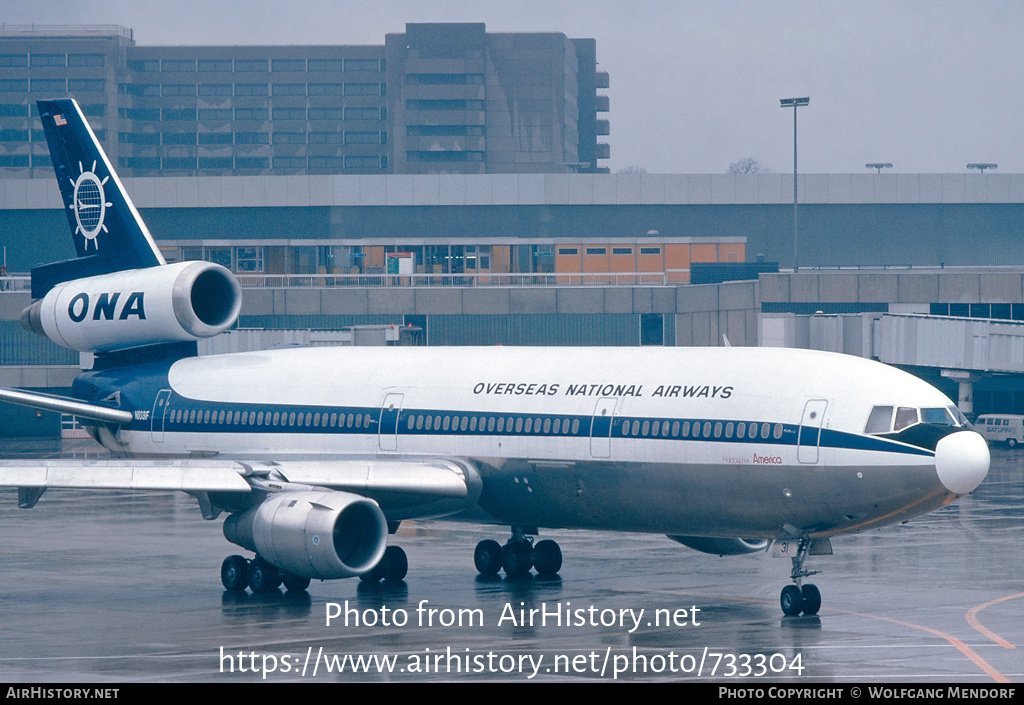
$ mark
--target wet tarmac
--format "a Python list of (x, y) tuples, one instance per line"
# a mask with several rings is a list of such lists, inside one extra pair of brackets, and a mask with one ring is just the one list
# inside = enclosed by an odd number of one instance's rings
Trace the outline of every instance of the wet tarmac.
[[(203, 521), (195, 501), (184, 494), (50, 490), (31, 511), (17, 509), (15, 491), (0, 491), (0, 611), (0, 680), (11, 682), (382, 681), (619, 681), (688, 680), (742, 684), (899, 682), (995, 684), (1024, 681), (1024, 450), (994, 449), (990, 476), (970, 497), (905, 525), (833, 539), (834, 555), (807, 559), (824, 601), (816, 617), (782, 617), (778, 595), (788, 581), (789, 561), (760, 554), (725, 558), (697, 553), (660, 536), (574, 531), (543, 532), (560, 543), (566, 560), (558, 580), (482, 580), (476, 575), (471, 552), (481, 538), (507, 539), (507, 529), (440, 521), (404, 524), (392, 541), (406, 549), (410, 565), (408, 578), (396, 587), (367, 586), (356, 580), (314, 582), (306, 592), (258, 596), (224, 592), (219, 575), (221, 560), (238, 550), (223, 539), (220, 521)], [(5, 457), (82, 452), (90, 442), (57, 445), (7, 439), (0, 444)]]

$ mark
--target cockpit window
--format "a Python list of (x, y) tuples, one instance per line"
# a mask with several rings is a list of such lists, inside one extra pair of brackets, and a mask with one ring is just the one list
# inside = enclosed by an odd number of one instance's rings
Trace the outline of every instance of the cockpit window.
[(894, 428), (897, 432), (915, 424), (919, 422), (918, 409), (909, 407), (898, 407), (896, 414)]
[(942, 408), (923, 408), (921, 411), (921, 421), (924, 423), (939, 425), (954, 426), (958, 425), (955, 418), (951, 415), (948, 409)]
[(887, 433), (891, 430), (891, 426), (893, 410), (893, 406), (877, 406), (872, 409), (865, 430), (866, 433), (870, 434)]
[(881, 406), (876, 406), (872, 410), (866, 425), (865, 433), (872, 434), (883, 434), (893, 432), (899, 432), (916, 424), (921, 423), (936, 426), (966, 427), (970, 424), (954, 405), (947, 408), (924, 408)]

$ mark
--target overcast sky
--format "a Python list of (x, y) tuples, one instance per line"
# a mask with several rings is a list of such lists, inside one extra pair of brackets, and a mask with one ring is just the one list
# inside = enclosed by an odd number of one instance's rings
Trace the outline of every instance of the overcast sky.
[(517, 0), (292, 0), (0, 0), (0, 20), (5, 23), (117, 24), (132, 28), (138, 45), (335, 44), (382, 44), (385, 33), (402, 32), (406, 22), (485, 22), (489, 32), (552, 31), (596, 39), (599, 69), (610, 73), (610, 119), (611, 170), (637, 165), (652, 173), (723, 173), (733, 161), (750, 156), (775, 173), (792, 171), (792, 111), (779, 108), (779, 98), (810, 96), (810, 105), (799, 112), (800, 172), (866, 173), (866, 162), (893, 162), (893, 172), (965, 172), (968, 162), (996, 162), (1000, 172), (1024, 173), (1024, 2), (1017, 0)]

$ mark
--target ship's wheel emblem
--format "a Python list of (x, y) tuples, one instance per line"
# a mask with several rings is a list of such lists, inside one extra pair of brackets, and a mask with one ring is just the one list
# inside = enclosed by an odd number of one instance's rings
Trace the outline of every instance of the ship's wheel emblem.
[(109, 232), (104, 223), (106, 207), (111, 207), (112, 203), (106, 201), (104, 186), (109, 179), (108, 175), (101, 180), (95, 172), (96, 164), (94, 160), (91, 170), (86, 171), (80, 161), (80, 176), (73, 182), (73, 202), (67, 207), (74, 211), (77, 223), (75, 234), (81, 234), (85, 239), (84, 250), (88, 251), (90, 244), (98, 251), (96, 239), (100, 231)]

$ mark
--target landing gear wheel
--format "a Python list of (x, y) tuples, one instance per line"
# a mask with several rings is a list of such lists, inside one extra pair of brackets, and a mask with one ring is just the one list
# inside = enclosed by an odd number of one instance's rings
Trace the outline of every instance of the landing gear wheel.
[(474, 552), (474, 564), (479, 573), (484, 576), (495, 576), (502, 567), (502, 547), (496, 540), (483, 540), (478, 543)]
[(559, 546), (554, 540), (542, 540), (533, 546), (532, 557), (532, 561), (537, 571), (540, 576), (549, 577), (557, 575), (562, 565), (562, 554)]
[(799, 615), (802, 609), (803, 600), (801, 588), (796, 585), (787, 585), (781, 590), (780, 602), (783, 612), (788, 616), (794, 616)]
[(366, 573), (360, 576), (361, 582), (374, 583), (382, 581), (398, 582), (404, 579), (407, 574), (408, 566), (408, 560), (404, 550), (397, 546), (388, 546), (377, 565)]
[(528, 574), (532, 567), (532, 546), (526, 541), (517, 541), (506, 544), (502, 550), (502, 565), (507, 577), (518, 577)]
[(268, 593), (274, 591), (281, 583), (281, 579), (280, 572), (277, 567), (272, 565), (263, 559), (258, 557), (250, 561), (247, 572), (249, 585), (254, 593)]
[(387, 582), (397, 582), (401, 581), (406, 577), (408, 570), (408, 561), (407, 556), (403, 549), (397, 546), (387, 546), (379, 567), (383, 567), (382, 574), (383, 580)]
[(311, 578), (296, 575), (289, 573), (283, 573), (283, 584), (288, 591), (294, 591), (298, 592), (306, 590), (311, 582)]
[(812, 584), (804, 584), (801, 589), (802, 595), (801, 606), (802, 612), (806, 615), (816, 615), (820, 609), (821, 603), (821, 596), (820, 592), (816, 586)]
[(233, 555), (226, 558), (222, 564), (221, 571), (221, 578), (225, 589), (232, 591), (244, 591), (248, 585), (248, 562), (243, 556), (237, 555)]

